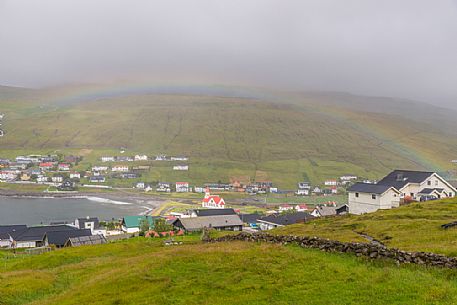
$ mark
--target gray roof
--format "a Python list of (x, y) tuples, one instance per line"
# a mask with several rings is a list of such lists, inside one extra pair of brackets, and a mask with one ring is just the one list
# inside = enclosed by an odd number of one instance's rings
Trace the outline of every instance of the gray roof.
[(180, 222), (185, 230), (192, 231), (196, 231), (200, 230), (204, 228), (218, 228), (230, 226), (240, 226), (244, 225), (238, 215), (219, 215), (215, 216), (207, 216), (199, 217), (183, 218), (177, 219), (174, 223)]
[(90, 236), (86, 236), (74, 237), (69, 238), (65, 244), (67, 246), (72, 246), (93, 245), (104, 244), (107, 242), (105, 237), (102, 235), (94, 235)]
[(350, 192), (370, 193), (375, 194), (382, 194), (392, 187), (388, 185), (371, 184), (369, 183), (358, 182), (351, 186), (348, 190)]
[(98, 229), (99, 227), (99, 219), (96, 217), (91, 217), (87, 218), (87, 217), (85, 218), (78, 218), (79, 227), (80, 229), (84, 229), (85, 227), (85, 223), (88, 222), (93, 222), (94, 224), (94, 229)]
[(315, 217), (306, 212), (297, 212), (295, 213), (277, 214), (273, 214), (259, 219), (259, 222), (263, 222), (262, 221), (271, 223), (279, 225), (289, 225), (297, 223), (304, 222), (310, 220), (314, 218)]
[(13, 238), (14, 240), (19, 241), (39, 241), (43, 240), (46, 233), (56, 231), (69, 231), (78, 230), (74, 227), (73, 227), (65, 225), (58, 225), (56, 226), (44, 226), (30, 227), (18, 234), (10, 234)]
[(0, 233), (9, 233), (14, 232), (23, 231), (27, 229), (27, 226), (25, 225), (3, 225), (1, 226), (0, 227)]
[(421, 183), (429, 177), (435, 173), (433, 172), (418, 171), (404, 170), (395, 170), (389, 174), (377, 183), (379, 185), (391, 186), (399, 190), (409, 183)]
[(336, 209), (336, 207), (321, 206), (317, 206), (316, 208), (320, 215), (323, 216), (330, 216), (335, 215), (337, 214)]
[(230, 215), (236, 215), (236, 212), (231, 208), (227, 208), (225, 209), (197, 209), (192, 211), (198, 216), (211, 216)]
[(45, 236), (46, 236), (48, 243), (51, 244), (58, 246), (64, 246), (67, 240), (70, 238), (74, 237), (89, 236), (91, 235), (91, 230), (89, 229), (78, 229), (74, 230), (56, 231), (47, 232)]
[(437, 191), (439, 193), (443, 192), (445, 190), (442, 188), (426, 188), (422, 189), (419, 193), (420, 194), (430, 194), (434, 192), (435, 191)]

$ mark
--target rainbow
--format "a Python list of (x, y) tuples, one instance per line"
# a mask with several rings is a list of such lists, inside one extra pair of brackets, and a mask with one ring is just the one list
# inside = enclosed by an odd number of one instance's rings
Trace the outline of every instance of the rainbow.
[[(178, 94), (232, 97), (271, 101), (278, 101), (282, 98), (271, 91), (263, 89), (232, 86), (216, 85), (201, 85), (197, 84), (187, 85), (163, 84), (152, 85), (149, 83), (134, 83), (124, 82), (99, 85), (92, 85), (70, 86), (49, 90), (50, 95), (47, 100), (53, 104), (61, 106), (69, 106), (76, 103), (87, 102), (102, 99), (107, 99), (135, 95), (158, 94)], [(332, 107), (327, 107), (324, 112), (334, 119), (339, 120), (347, 124), (356, 130), (364, 133), (379, 142), (381, 146), (392, 153), (396, 154), (416, 164), (418, 168), (424, 168), (428, 170), (440, 172), (444, 170), (442, 164), (436, 161), (431, 159), (423, 153), (414, 148), (387, 134), (383, 129), (372, 126), (363, 125), (356, 120), (352, 119), (342, 111), (329, 109)], [(316, 106), (315, 108), (322, 112), (322, 108)]]

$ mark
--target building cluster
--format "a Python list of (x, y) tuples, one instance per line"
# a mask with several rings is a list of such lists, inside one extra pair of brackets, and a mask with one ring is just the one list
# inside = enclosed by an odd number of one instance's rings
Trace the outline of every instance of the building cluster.
[(348, 190), (348, 200), (350, 213), (355, 214), (360, 214), (373, 212), (382, 209), (390, 209), (414, 201), (425, 201), (455, 197), (457, 193), (456, 188), (435, 172), (420, 171), (402, 170), (394, 170), (381, 180), (375, 183), (359, 182), (351, 186)]
[(0, 181), (7, 182), (31, 182), (54, 185), (63, 188), (74, 187), (74, 181), (69, 179), (80, 178), (80, 173), (71, 170), (81, 159), (80, 157), (71, 155), (67, 156), (49, 155), (29, 155), (27, 156), (18, 156), (13, 160), (2, 158), (0, 158)]
[(359, 178), (355, 175), (344, 175), (336, 179), (329, 179), (325, 180), (323, 185), (312, 186), (311, 183), (306, 181), (298, 183), (298, 188), (295, 194), (299, 196), (322, 195), (336, 195), (340, 193), (339, 188), (345, 188)]
[[(129, 162), (152, 161), (172, 161), (179, 162), (188, 161), (188, 157), (182, 156), (168, 156), (161, 154), (154, 157), (150, 157), (146, 155), (139, 154), (134, 156), (101, 156), (100, 161), (104, 163), (111, 162)], [(189, 165), (185, 164), (177, 164), (172, 166), (173, 171), (189, 171)]]
[(0, 113), (0, 137), (3, 137), (4, 135), (3, 123), (4, 115), (3, 113)]
[(85, 218), (79, 218), (70, 224), (57, 224), (38, 226), (14, 225), (6, 225), (0, 226), (0, 248), (27, 248), (48, 247), (53, 246), (59, 248), (67, 246), (74, 246), (100, 244), (106, 243), (106, 237), (109, 234), (105, 228), (100, 227), (98, 218), (90, 217)]

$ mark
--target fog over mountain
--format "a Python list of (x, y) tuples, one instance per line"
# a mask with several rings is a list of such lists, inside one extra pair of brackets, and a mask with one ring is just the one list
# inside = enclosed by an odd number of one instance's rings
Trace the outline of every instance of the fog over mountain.
[(7, 85), (40, 87), (72, 83), (106, 82), (120, 80), (159, 82), (222, 84), (269, 87), (290, 90), (303, 90), (344, 91), (358, 94), (399, 97), (422, 100), (433, 104), (457, 107), (457, 1), (445, 0), (345, 0), (188, 0), (184, 1), (122, 0), (0, 0), (0, 84)]

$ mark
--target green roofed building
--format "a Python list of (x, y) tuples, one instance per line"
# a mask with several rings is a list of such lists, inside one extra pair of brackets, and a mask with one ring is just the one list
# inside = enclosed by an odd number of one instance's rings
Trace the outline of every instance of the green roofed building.
[(127, 233), (135, 233), (140, 231), (140, 228), (142, 221), (147, 220), (151, 229), (152, 227), (153, 229), (155, 220), (161, 217), (153, 216), (143, 216), (139, 215), (137, 216), (127, 216), (123, 217), (122, 224), (122, 230), (126, 232)]

